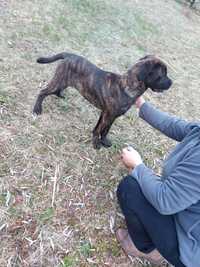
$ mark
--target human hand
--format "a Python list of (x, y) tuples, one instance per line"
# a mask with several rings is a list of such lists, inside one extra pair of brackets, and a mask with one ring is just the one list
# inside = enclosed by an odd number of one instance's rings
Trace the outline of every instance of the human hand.
[(135, 104), (138, 109), (140, 109), (143, 104), (145, 103), (145, 99), (141, 96), (137, 98)]
[(135, 149), (130, 146), (127, 147), (122, 150), (121, 157), (121, 159), (123, 163), (129, 170), (130, 171), (136, 167), (138, 165), (142, 163), (142, 160), (140, 155)]

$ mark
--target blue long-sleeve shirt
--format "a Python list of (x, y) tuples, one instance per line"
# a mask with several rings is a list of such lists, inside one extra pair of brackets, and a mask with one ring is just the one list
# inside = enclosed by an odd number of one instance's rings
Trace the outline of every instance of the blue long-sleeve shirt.
[(143, 164), (138, 165), (132, 172), (132, 176), (137, 180), (145, 196), (148, 200), (161, 214), (168, 215), (173, 215), (175, 219), (180, 251), (180, 257), (183, 263), (188, 267), (200, 267), (200, 124), (196, 123), (189, 123), (185, 121), (169, 115), (156, 109), (146, 102), (142, 106), (140, 109), (139, 116), (149, 123), (152, 126), (171, 138), (180, 142), (165, 161), (162, 174), (162, 177), (157, 176), (154, 172)]

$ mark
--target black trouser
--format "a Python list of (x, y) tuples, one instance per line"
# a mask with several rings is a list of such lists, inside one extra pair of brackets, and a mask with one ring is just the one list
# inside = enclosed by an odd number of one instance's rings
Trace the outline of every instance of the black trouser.
[(129, 234), (132, 240), (137, 248), (144, 253), (148, 253), (156, 248), (167, 261), (172, 264), (176, 267), (184, 267), (179, 258), (179, 248), (177, 239), (177, 235), (173, 216), (169, 215), (161, 215), (147, 200), (144, 196), (137, 181), (131, 176), (126, 176), (120, 183), (118, 187), (117, 194), (118, 200), (123, 213), (125, 217), (126, 222)]

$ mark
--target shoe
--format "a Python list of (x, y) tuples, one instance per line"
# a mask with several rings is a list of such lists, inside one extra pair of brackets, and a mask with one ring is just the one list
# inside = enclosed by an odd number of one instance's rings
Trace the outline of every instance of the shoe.
[(146, 254), (138, 250), (134, 244), (127, 230), (119, 228), (116, 232), (116, 237), (122, 248), (127, 255), (134, 257), (140, 258), (140, 259), (149, 261), (150, 263), (155, 265), (158, 266), (162, 264), (165, 260), (159, 252), (155, 249), (151, 252)]

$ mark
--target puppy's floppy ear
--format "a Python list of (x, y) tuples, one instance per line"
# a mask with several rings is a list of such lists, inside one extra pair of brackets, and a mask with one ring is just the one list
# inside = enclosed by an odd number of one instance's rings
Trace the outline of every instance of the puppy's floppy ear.
[(139, 66), (139, 70), (137, 76), (137, 77), (139, 81), (143, 81), (144, 82), (148, 75), (151, 70), (151, 66), (150, 62), (146, 62), (144, 63)]

